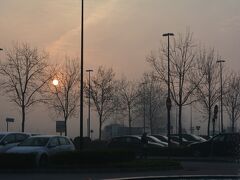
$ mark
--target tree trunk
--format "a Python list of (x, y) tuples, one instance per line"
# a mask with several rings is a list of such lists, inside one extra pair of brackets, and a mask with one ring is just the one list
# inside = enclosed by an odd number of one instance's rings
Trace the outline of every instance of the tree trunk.
[(100, 115), (99, 120), (99, 140), (101, 140), (102, 136), (102, 131), (101, 133), (102, 127), (102, 117)]
[(182, 145), (182, 124), (181, 120), (182, 116), (182, 106), (180, 103), (179, 108), (179, 116), (178, 114), (179, 122), (179, 135), (180, 145)]
[(210, 131), (211, 117), (211, 108), (209, 105), (208, 110), (208, 122), (207, 131), (207, 135), (210, 136)]
[(23, 101), (22, 110), (22, 132), (25, 132), (25, 108), (24, 103)]
[(128, 111), (129, 123), (129, 135), (133, 134), (132, 133), (132, 129), (131, 122), (132, 124), (131, 113), (130, 107), (128, 107)]
[(234, 108), (232, 108), (232, 119), (231, 117), (232, 121), (232, 133), (234, 133), (235, 128), (234, 115)]
[(66, 116), (64, 121), (65, 123), (65, 136), (67, 136), (67, 120), (68, 118)]

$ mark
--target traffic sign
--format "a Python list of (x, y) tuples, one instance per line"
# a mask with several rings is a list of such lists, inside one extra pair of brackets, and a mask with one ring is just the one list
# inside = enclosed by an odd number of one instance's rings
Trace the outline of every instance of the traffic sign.
[(56, 132), (63, 133), (61, 132), (65, 132), (66, 128), (65, 123), (65, 121), (56, 121)]
[(14, 122), (14, 118), (6, 118), (6, 122)]

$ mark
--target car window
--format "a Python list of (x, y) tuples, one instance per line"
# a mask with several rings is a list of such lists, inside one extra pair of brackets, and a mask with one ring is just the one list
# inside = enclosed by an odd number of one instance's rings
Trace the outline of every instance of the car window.
[(225, 136), (224, 135), (221, 135), (217, 136), (213, 138), (213, 142), (223, 142), (225, 138)]
[(59, 144), (58, 138), (52, 138), (50, 141), (49, 145), (52, 146), (58, 146)]
[(17, 146), (46, 146), (47, 142), (48, 144), (49, 138), (45, 137), (31, 137), (25, 140), (21, 143)]
[(20, 142), (25, 140), (28, 136), (29, 135), (21, 134), (16, 134), (16, 142)]
[(71, 144), (69, 139), (65, 138), (64, 138), (67, 145)]
[(62, 137), (59, 138), (60, 145), (66, 145), (70, 144), (70, 143), (66, 138)]
[(15, 138), (15, 134), (10, 134), (6, 136), (3, 141), (5, 144), (8, 144), (16, 142)]

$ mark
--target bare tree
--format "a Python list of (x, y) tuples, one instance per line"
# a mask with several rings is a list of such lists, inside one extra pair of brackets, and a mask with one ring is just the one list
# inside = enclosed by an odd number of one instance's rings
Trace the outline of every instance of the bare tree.
[(52, 80), (57, 80), (57, 82), (54, 86), (51, 81), (48, 85), (48, 89), (49, 91), (47, 104), (56, 112), (58, 116), (59, 116), (64, 119), (65, 125), (65, 134), (67, 137), (67, 123), (69, 119), (70, 118), (75, 116), (76, 114), (77, 107), (79, 106), (79, 94), (80, 96), (79, 87), (79, 73), (80, 75), (78, 60), (76, 59), (71, 59), (67, 57), (65, 59), (65, 64), (55, 70), (55, 75), (54, 75)]
[(227, 113), (231, 122), (231, 127), (233, 133), (235, 130), (235, 125), (240, 116), (240, 90), (239, 92), (240, 86), (240, 78), (239, 74), (233, 73), (228, 77), (227, 83), (228, 81), (226, 91), (224, 95), (224, 105), (227, 111)]
[(146, 114), (148, 118), (150, 130), (150, 133), (153, 134), (155, 129), (157, 128), (157, 124), (159, 124), (160, 123), (156, 121), (160, 121), (159, 115), (162, 109), (163, 101), (163, 97), (165, 97), (165, 94), (160, 85), (158, 77), (152, 72), (148, 73), (145, 73), (143, 79), (144, 77), (145, 89), (145, 99), (146, 107), (147, 109)]
[[(164, 98), (166, 94), (162, 88), (157, 76), (152, 72), (146, 72), (148, 73), (144, 73), (142, 78), (138, 86), (138, 94), (139, 94), (135, 110), (136, 118), (137, 122), (142, 125), (145, 126), (145, 130), (149, 131), (152, 135), (154, 133), (159, 133), (158, 131), (161, 127), (162, 120), (164, 119), (163, 116), (163, 112), (166, 110), (164, 105), (165, 101), (163, 103), (163, 98)], [(140, 123), (138, 122), (141, 121)]]
[[(114, 78), (115, 78), (115, 74), (112, 69), (108, 69), (101, 66), (100, 66), (94, 76), (92, 77), (90, 90), (91, 92), (91, 98), (94, 104), (96, 112), (98, 113), (99, 119), (99, 138), (101, 141), (102, 133), (102, 127), (104, 122), (109, 119), (115, 110), (116, 106), (115, 105), (115, 98), (116, 100), (115, 94), (116, 82)], [(88, 87), (84, 89), (88, 90)]]
[[(202, 81), (197, 87), (196, 93), (194, 94), (197, 98), (199, 103), (202, 107), (203, 111), (201, 111), (202, 113), (207, 115), (208, 119), (207, 132), (208, 135), (210, 135), (210, 124), (212, 117), (212, 113), (213, 109), (217, 102), (219, 97), (220, 88), (219, 87), (219, 79), (218, 81), (219, 74), (218, 67), (216, 61), (217, 61), (217, 57), (214, 51), (214, 49), (210, 49), (208, 52), (206, 49), (200, 49), (198, 55), (197, 60), (198, 72), (196, 73), (198, 77), (203, 77)], [(196, 82), (192, 82), (198, 84), (198, 79)]]
[(35, 104), (43, 101), (41, 96), (43, 92), (42, 88), (51, 77), (52, 76), (46, 73), (49, 66), (45, 61), (49, 55), (43, 52), (39, 52), (37, 48), (32, 48), (27, 44), (15, 44), (12, 49), (6, 51), (6, 61), (1, 62), (0, 66), (1, 82), (1, 87), (4, 93), (8, 95), (11, 102), (14, 102), (17, 106), (21, 108), (22, 118), (22, 132), (26, 131), (25, 130), (26, 109), (27, 110)]
[[(176, 39), (175, 38), (173, 44), (170, 50), (171, 72), (170, 71), (171, 77), (170, 75), (171, 96), (173, 100), (178, 107), (179, 112), (178, 115), (179, 124), (178, 129), (180, 140), (182, 140), (182, 107), (191, 104), (193, 100), (190, 101), (190, 97), (201, 81), (201, 78), (198, 78), (198, 83), (192, 84), (193, 78), (197, 78), (194, 76), (196, 69), (196, 47), (193, 40), (192, 35), (189, 31), (185, 35), (179, 34)], [(147, 58), (147, 60), (158, 74), (162, 81), (167, 84), (167, 44), (163, 44), (163, 45), (159, 52), (159, 58), (153, 54)]]
[(121, 113), (122, 111), (122, 115), (123, 115), (127, 113), (128, 119), (129, 130), (129, 134), (133, 133), (132, 132), (131, 130), (132, 126), (132, 122), (134, 121), (134, 111), (136, 107), (139, 94), (138, 91), (138, 87), (136, 83), (132, 81), (128, 81), (125, 79), (123, 79), (118, 82), (118, 91), (117, 96), (118, 94), (118, 100), (120, 108)]

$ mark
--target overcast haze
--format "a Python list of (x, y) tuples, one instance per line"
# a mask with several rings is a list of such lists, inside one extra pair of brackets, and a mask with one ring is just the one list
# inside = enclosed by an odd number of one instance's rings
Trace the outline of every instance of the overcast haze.
[[(177, 33), (186, 31), (186, 27), (191, 29), (197, 42), (215, 48), (222, 58), (226, 59), (226, 65), (231, 69), (239, 71), (240, 43), (240, 0), (131, 0), (85, 0), (85, 68), (91, 68), (95, 69), (100, 65), (111, 67), (116, 71), (119, 77), (123, 74), (132, 79), (139, 78), (143, 72), (149, 69), (149, 65), (145, 62), (145, 58), (151, 51), (158, 48), (162, 33), (169, 32)], [(76, 57), (80, 54), (80, 0), (0, 0), (0, 47), (5, 49), (11, 47), (13, 42), (27, 42), (34, 46), (47, 50), (50, 54), (50, 61), (53, 63), (62, 63), (65, 55)], [(35, 110), (27, 115), (26, 126), (27, 130), (50, 133), (55, 133), (55, 120), (53, 115), (44, 108), (35, 106)], [(16, 117), (17, 123), (9, 128), (12, 130), (20, 130), (20, 114), (18, 114), (17, 107), (9, 104), (6, 98), (1, 98), (1, 107), (0, 111), (1, 123), (1, 130), (6, 129), (4, 122), (6, 116)], [(69, 121), (70, 135), (73, 136), (78, 135), (79, 119), (73, 119)], [(0, 58), (4, 59), (3, 52), (0, 52)], [(30, 128), (30, 123), (34, 124)]]

